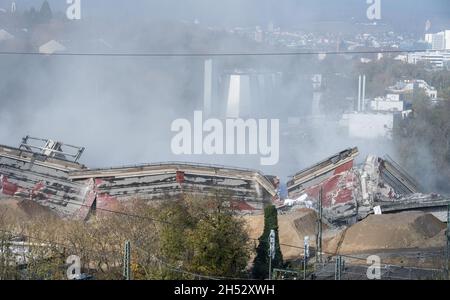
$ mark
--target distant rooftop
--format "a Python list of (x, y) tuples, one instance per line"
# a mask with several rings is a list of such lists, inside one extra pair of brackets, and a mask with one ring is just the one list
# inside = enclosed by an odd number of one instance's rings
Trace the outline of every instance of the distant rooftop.
[(60, 43), (54, 40), (52, 40), (48, 42), (39, 47), (39, 52), (45, 54), (52, 54), (65, 51), (66, 49), (66, 47)]
[(13, 39), (14, 37), (14, 36), (10, 34), (10, 33), (3, 29), (0, 29), (0, 42)]

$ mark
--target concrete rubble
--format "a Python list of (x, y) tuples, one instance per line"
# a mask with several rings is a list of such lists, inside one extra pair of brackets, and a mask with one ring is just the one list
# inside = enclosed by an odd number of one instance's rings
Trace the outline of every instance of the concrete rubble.
[(256, 170), (201, 164), (170, 162), (102, 169), (90, 169), (78, 162), (85, 148), (73, 146), (50, 140), (25, 137), (18, 148), (0, 145), (0, 197), (13, 197), (36, 202), (51, 209), (63, 217), (86, 219), (91, 211), (98, 209), (113, 209), (117, 204), (131, 199), (140, 198), (151, 201), (191, 194), (203, 196), (221, 196), (231, 199), (230, 204), (236, 209), (245, 213), (260, 212), (265, 204), (274, 203), (281, 212), (299, 208), (306, 208), (318, 210), (319, 196), (321, 192), (324, 221), (331, 225), (347, 225), (352, 224), (372, 214), (375, 206), (384, 213), (408, 210), (421, 210), (429, 212), (442, 220), (445, 214), (445, 206), (450, 202), (450, 198), (435, 194), (423, 194), (420, 185), (389, 157), (382, 158), (370, 155), (360, 167), (354, 164), (359, 152), (357, 148), (346, 149), (294, 175), (287, 184), (288, 199), (283, 200), (279, 198), (280, 182), (279, 177), (266, 175)]
[[(241, 211), (250, 211), (262, 210), (264, 203), (270, 203), (277, 194), (279, 179), (273, 176), (267, 176), (256, 170), (211, 165), (171, 162), (103, 169), (89, 169), (77, 162), (85, 149), (49, 140), (25, 137), (19, 148), (0, 145), (0, 197), (14, 197), (34, 201), (53, 210), (61, 216), (85, 219), (93, 209), (112, 209), (120, 202), (138, 198), (153, 200), (163, 199), (168, 196), (176, 197), (185, 194), (191, 194), (205, 196), (222, 196), (231, 199), (231, 205)], [(75, 154), (66, 150), (68, 149), (76, 150)], [(41, 143), (43, 145), (37, 146), (31, 142)]]
[(318, 210), (319, 202), (319, 194), (322, 190), (322, 204), (325, 221), (337, 225), (348, 225), (353, 224), (373, 213), (374, 208), (378, 207), (381, 213), (396, 212), (406, 210), (421, 210), (431, 213), (441, 220), (445, 220), (446, 205), (450, 204), (450, 197), (433, 194), (423, 194), (420, 185), (400, 166), (388, 156), (381, 158), (370, 154), (361, 166), (356, 166), (354, 161), (358, 154), (358, 148), (352, 148), (343, 151), (324, 160), (307, 169), (301, 171), (294, 175), (287, 185), (289, 198), (278, 204), (279, 209), (288, 210), (303, 207)]

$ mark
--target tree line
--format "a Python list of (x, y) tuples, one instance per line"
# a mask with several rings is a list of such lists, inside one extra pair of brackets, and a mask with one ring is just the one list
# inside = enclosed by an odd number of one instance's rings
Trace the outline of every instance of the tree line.
[[(119, 208), (120, 213), (113, 213), (98, 211), (86, 221), (78, 220), (66, 220), (45, 212), (29, 215), (23, 211), (6, 206), (0, 206), (0, 279), (59, 280), (67, 279), (67, 271), (71, 263), (67, 261), (68, 256), (77, 255), (80, 260), (81, 273), (90, 275), (97, 279), (122, 280), (124, 244), (129, 240), (131, 244), (131, 269), (132, 279), (139, 280), (162, 279), (251, 278), (266, 278), (268, 273), (267, 262), (267, 241), (269, 229), (277, 229), (276, 209), (272, 206), (266, 207), (266, 225), (259, 246), (255, 249), (257, 243), (249, 238), (245, 222), (230, 205), (228, 201), (214, 197), (205, 198), (194, 196), (188, 196), (183, 199), (157, 202), (135, 199)], [(282, 266), (282, 256), (278, 245), (273, 267)], [(256, 249), (255, 268), (250, 258)]]

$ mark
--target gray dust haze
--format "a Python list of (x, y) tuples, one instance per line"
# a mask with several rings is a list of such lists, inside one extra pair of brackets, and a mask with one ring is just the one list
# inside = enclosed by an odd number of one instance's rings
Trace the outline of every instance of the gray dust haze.
[[(176, 156), (171, 153), (170, 142), (175, 133), (170, 131), (170, 123), (177, 118), (192, 119), (194, 111), (203, 109), (204, 57), (144, 57), (30, 56), (0, 56), (0, 144), (17, 145), (23, 135), (29, 135), (60, 140), (67, 143), (87, 147), (81, 162), (90, 167), (101, 167), (175, 160), (194, 161), (260, 169), (266, 173), (281, 176), (283, 181), (290, 175), (341, 150), (355, 146), (360, 147), (359, 163), (370, 153), (398, 157), (389, 141), (365, 141), (350, 139), (335, 126), (340, 110), (328, 107), (322, 103), (320, 126), (308, 126), (294, 133), (289, 127), (289, 119), (311, 117), (312, 94), (311, 75), (322, 74), (324, 80), (330, 80), (334, 74), (347, 72), (350, 76), (333, 92), (355, 98), (357, 93), (357, 74), (352, 73), (352, 65), (331, 56), (320, 62), (317, 55), (274, 57), (229, 57), (211, 58), (224, 70), (251, 69), (282, 73), (280, 85), (267, 107), (248, 117), (259, 118), (264, 110), (264, 117), (281, 119), (280, 162), (276, 166), (259, 166), (259, 156)], [(366, 19), (366, 0), (330, 1), (255, 1), (209, 1), (203, 0), (171, 1), (82, 1), (82, 18), (79, 22), (65, 20), (65, 1), (49, 1), (55, 19), (50, 24), (22, 25), (28, 28), (28, 32), (12, 29), (13, 25), (1, 25), (17, 36), (25, 36), (26, 41), (16, 47), (23, 51), (36, 52), (39, 46), (53, 39), (67, 47), (69, 53), (113, 53), (242, 52), (287, 50), (261, 44), (229, 33), (228, 28), (261, 26), (264, 30), (271, 21), (278, 27), (308, 29), (331, 22), (343, 23)], [(421, 12), (420, 29), (428, 16), (434, 16), (437, 23), (449, 16), (447, 1), (419, 1), (417, 6), (408, 5), (406, 10), (401, 9), (412, 1), (402, 0), (387, 4), (385, 15), (394, 28), (402, 28), (414, 13)], [(24, 1), (17, 1), (19, 14), (33, 6), (39, 9), (41, 1)], [(8, 7), (11, 1), (0, 0), (0, 7)]]

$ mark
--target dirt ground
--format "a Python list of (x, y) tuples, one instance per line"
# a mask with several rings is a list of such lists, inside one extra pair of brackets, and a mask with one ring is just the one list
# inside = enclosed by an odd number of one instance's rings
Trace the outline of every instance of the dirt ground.
[[(446, 224), (440, 221), (431, 214), (415, 211), (392, 214), (370, 215), (365, 219), (347, 228), (333, 229), (323, 225), (323, 250), (329, 254), (348, 254), (386, 252), (399, 250), (403, 251), (433, 249), (442, 249), (446, 242), (445, 236)], [(315, 240), (317, 223), (317, 216), (315, 211), (308, 209), (299, 209), (284, 213), (278, 214), (279, 230), (279, 237), (284, 260), (295, 260), (303, 256), (303, 249), (286, 246), (291, 245), (298, 247), (303, 247), (305, 235), (310, 237), (310, 246), (314, 248), (316, 244)], [(52, 214), (47, 208), (43, 208), (36, 203), (29, 201), (19, 201), (13, 198), (0, 198), (0, 216), (25, 218), (30, 215), (43, 214)], [(253, 239), (257, 239), (261, 236), (264, 226), (264, 214), (243, 216), (246, 223), (249, 236)], [(257, 247), (257, 241), (254, 241), (254, 246)]]
[[(316, 221), (317, 217), (315, 211), (307, 209), (301, 209), (285, 214), (278, 214), (279, 235), (280, 243), (283, 244), (303, 247), (305, 235), (310, 237), (310, 245), (314, 245), (315, 241)], [(254, 239), (258, 239), (262, 234), (264, 227), (264, 217), (262, 213), (261, 215), (244, 216), (244, 218), (247, 223), (248, 227), (249, 236)], [(303, 255), (303, 249), (300, 249), (281, 245), (281, 249), (283, 256), (283, 258), (288, 260), (295, 259)]]
[(5, 208), (18, 209), (18, 205), (19, 201), (17, 199), (11, 198), (0, 198), (0, 207)]
[[(324, 226), (323, 239), (323, 251), (333, 254), (337, 253), (344, 254), (360, 253), (383, 250), (440, 248), (445, 245), (445, 234), (446, 225), (430, 214), (412, 211), (393, 214), (377, 215), (371, 215), (365, 219), (347, 228), (333, 229)], [(303, 247), (303, 239), (307, 234), (310, 238), (310, 246), (315, 247), (316, 223), (316, 213), (308, 209), (302, 209), (278, 215), (280, 243)], [(251, 238), (259, 238), (264, 228), (264, 218), (262, 214), (254, 216), (244, 216), (248, 226), (248, 231)], [(303, 250), (281, 245), (281, 250), (285, 259), (290, 260), (300, 258), (303, 254)]]
[(341, 254), (363, 252), (374, 250), (383, 250), (421, 248), (428, 248), (443, 247), (445, 242), (445, 237), (444, 233), (446, 225), (430, 214), (426, 214), (421, 212), (415, 212), (411, 211), (394, 214), (376, 215), (372, 215), (348, 228), (346, 232), (341, 246), (339, 250)]
[(36, 216), (40, 215), (45, 217), (46, 216), (56, 216), (53, 211), (46, 207), (44, 207), (33, 201), (27, 200), (22, 200), (14, 198), (6, 198), (2, 197), (4, 198), (0, 198), (0, 212), (7, 215), (9, 217), (18, 217), (27, 218), (27, 216)]
[(1, 198), (0, 199), (0, 217), (5, 218), (9, 217), (12, 215), (25, 215), (21, 208), (19, 206), (19, 202), (17, 199), (11, 198), (7, 198), (3, 197)]

